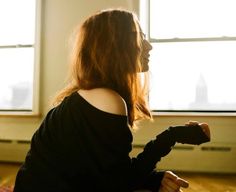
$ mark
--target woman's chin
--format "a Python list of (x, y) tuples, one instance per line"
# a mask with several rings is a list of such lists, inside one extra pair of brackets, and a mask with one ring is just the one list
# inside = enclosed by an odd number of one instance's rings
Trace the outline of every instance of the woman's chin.
[(149, 71), (149, 65), (143, 65), (142, 68), (142, 72), (145, 72)]

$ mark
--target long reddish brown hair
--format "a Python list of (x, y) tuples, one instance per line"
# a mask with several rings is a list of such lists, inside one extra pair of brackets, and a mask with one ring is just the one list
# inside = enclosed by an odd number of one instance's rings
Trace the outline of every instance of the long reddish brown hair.
[(141, 69), (140, 57), (142, 46), (142, 38), (140, 34), (140, 26), (137, 18), (134, 13), (120, 9), (111, 9), (107, 10), (101, 11), (91, 16), (83, 22), (76, 34), (72, 55), (71, 68), (68, 86), (64, 89), (56, 96), (54, 104), (58, 104), (67, 96), (80, 89), (91, 89), (101, 87), (108, 88), (114, 90), (124, 99), (127, 105), (129, 123), (131, 127), (134, 127), (135, 120), (146, 118), (152, 118), (147, 103), (147, 86), (143, 86), (147, 83), (142, 84), (140, 75)]

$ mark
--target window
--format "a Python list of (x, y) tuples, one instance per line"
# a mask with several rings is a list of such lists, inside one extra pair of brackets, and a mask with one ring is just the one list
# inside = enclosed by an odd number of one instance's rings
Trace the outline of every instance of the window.
[(153, 48), (150, 58), (151, 83), (150, 90), (150, 106), (153, 111), (184, 112), (236, 112), (236, 77), (235, 73), (236, 69), (236, 14), (235, 10), (236, 4), (236, 0), (149, 0), (147, 1), (141, 1), (141, 23), (146, 31)]
[(22, 112), (26, 112), (33, 113), (37, 111), (37, 91), (38, 87), (36, 78), (38, 73), (37, 66), (37, 51), (39, 50), (38, 43), (36, 47), (36, 41), (38, 41), (36, 34), (36, 22), (38, 18), (37, 16), (39, 4), (36, 0), (0, 0), (0, 23), (1, 27), (0, 34), (0, 101), (0, 109), (1, 113)]

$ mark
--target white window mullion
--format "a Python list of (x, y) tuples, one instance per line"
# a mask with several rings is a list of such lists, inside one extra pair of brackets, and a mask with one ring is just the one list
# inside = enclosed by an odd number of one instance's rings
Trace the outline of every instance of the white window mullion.
[[(143, 28), (149, 27), (147, 30), (149, 39), (153, 46), (150, 59), (151, 84), (150, 89), (150, 106), (153, 111), (178, 112), (195, 112), (212, 113), (216, 114), (225, 112), (229, 115), (235, 114), (236, 110), (236, 90), (232, 87), (235, 87), (236, 79), (234, 72), (236, 69), (236, 60), (235, 56), (236, 44), (236, 26), (232, 23), (235, 23), (236, 13), (234, 9), (236, 2), (235, 0), (177, 0), (149, 0), (145, 9), (141, 7), (141, 12), (146, 13), (144, 24), (141, 23)], [(142, 1), (143, 3), (148, 1)]]
[(27, 115), (38, 114), (38, 106), (39, 70), (39, 62), (40, 22), (41, 0), (8, 0), (6, 1), (0, 0), (0, 23), (1, 27), (0, 34), (0, 90), (1, 88), (0, 97), (0, 115)]

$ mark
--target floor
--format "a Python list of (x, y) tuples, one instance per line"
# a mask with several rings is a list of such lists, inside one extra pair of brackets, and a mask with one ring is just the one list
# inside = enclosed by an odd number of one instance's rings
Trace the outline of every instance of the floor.
[(16, 173), (19, 168), (20, 164), (14, 163), (0, 163), (0, 186), (10, 186), (14, 184), (15, 180)]
[(178, 175), (185, 179), (190, 183), (189, 188), (184, 190), (184, 192), (236, 192), (236, 174), (216, 174), (210, 173), (212, 174), (202, 173), (177, 173), (177, 175)]
[[(184, 173), (178, 172), (180, 173), (175, 173), (179, 176), (180, 176), (189, 182), (189, 188), (182, 191), (186, 192), (236, 192), (236, 174), (223, 174), (191, 173)], [(0, 187), (8, 187), (13, 185), (15, 181), (15, 177), (18, 169), (19, 169), (20, 164), (19, 164), (0, 163)], [(9, 191), (5, 189), (6, 190), (0, 190), (0, 192), (5, 191)]]

